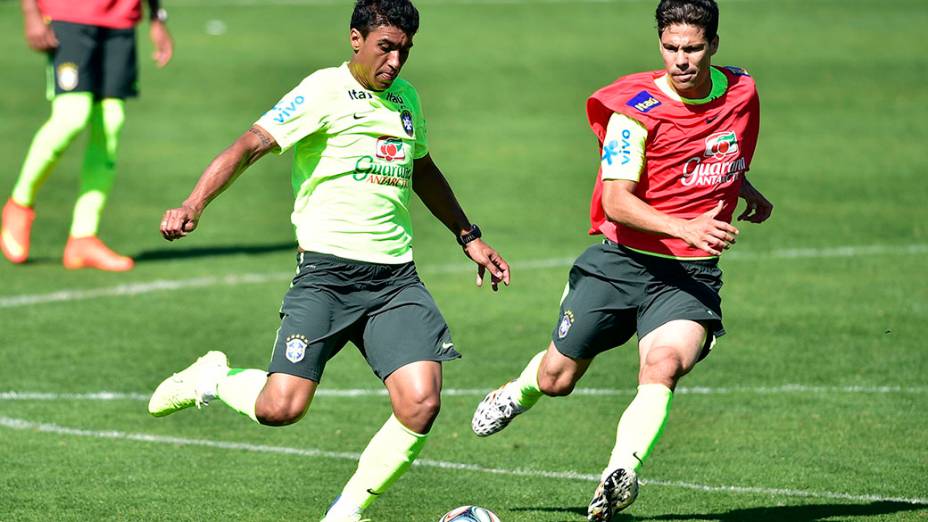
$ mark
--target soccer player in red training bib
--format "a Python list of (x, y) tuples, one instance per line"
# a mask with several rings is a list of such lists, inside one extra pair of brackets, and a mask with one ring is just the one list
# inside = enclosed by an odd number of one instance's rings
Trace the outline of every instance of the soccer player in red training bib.
[[(47, 96), (51, 103), (51, 115), (34, 137), (11, 195), (3, 208), (0, 250), (11, 263), (20, 264), (28, 260), (36, 194), (65, 150), (84, 129), (89, 128), (89, 137), (80, 176), (80, 189), (63, 258), (64, 266), (69, 269), (90, 268), (111, 271), (125, 271), (133, 268), (133, 259), (113, 252), (97, 236), (101, 214), (114, 182), (118, 141), (125, 117), (124, 100), (137, 95), (136, 26), (142, 17), (141, 0), (21, 0), (26, 40), (31, 49), (48, 54), (48, 77)], [(153, 57), (159, 67), (166, 66), (173, 53), (173, 43), (165, 24), (167, 16), (159, 0), (147, 0), (150, 16), (150, 35), (155, 49)]]
[(722, 282), (717, 258), (734, 243), (739, 231), (730, 223), (740, 195), (748, 204), (738, 219), (760, 224), (770, 216), (773, 205), (746, 180), (759, 131), (759, 103), (753, 79), (741, 68), (709, 65), (718, 48), (718, 8), (714, 0), (662, 0), (655, 12), (664, 70), (628, 75), (594, 93), (586, 104), (589, 122), (601, 145), (601, 166), (595, 185), (591, 209), (591, 234), (602, 234), (605, 239), (582, 254), (572, 267), (549, 349), (536, 355), (518, 378), (487, 395), (473, 415), (473, 430), (480, 436), (495, 434), (544, 395), (561, 396), (569, 394), (597, 354), (623, 344), (637, 333), (640, 364), (638, 392), (618, 423), (616, 443), (587, 511), (590, 521), (606, 521), (635, 500), (638, 490), (638, 472), (662, 433), (676, 383), (708, 354), (716, 338), (724, 334), (719, 292)]

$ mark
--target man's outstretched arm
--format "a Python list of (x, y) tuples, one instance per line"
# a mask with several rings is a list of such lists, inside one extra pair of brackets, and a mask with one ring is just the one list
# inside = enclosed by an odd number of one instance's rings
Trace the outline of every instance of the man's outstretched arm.
[(180, 207), (167, 210), (162, 219), (160, 228), (162, 236), (170, 241), (183, 237), (196, 229), (199, 218), (206, 206), (216, 197), (235, 181), (238, 176), (268, 152), (276, 148), (278, 143), (260, 126), (253, 126), (230, 146), (218, 155), (205, 170), (191, 193)]
[[(437, 218), (454, 234), (460, 238), (472, 230), (472, 225), (455, 197), (449, 184), (430, 156), (426, 155), (422, 158), (415, 160), (413, 174), (413, 189), (432, 214)], [(500, 282), (508, 286), (510, 282), (510, 273), (508, 263), (493, 249), (478, 237), (464, 245), (464, 253), (478, 265), (477, 285), (482, 286), (485, 271), (490, 270), (493, 291), (497, 290)]]

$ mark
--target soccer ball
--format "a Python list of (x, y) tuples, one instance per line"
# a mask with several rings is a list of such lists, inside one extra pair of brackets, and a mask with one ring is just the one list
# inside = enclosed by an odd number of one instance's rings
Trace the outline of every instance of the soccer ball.
[(478, 506), (461, 506), (450, 511), (440, 518), (438, 522), (500, 522), (499, 518), (496, 514), (489, 510)]

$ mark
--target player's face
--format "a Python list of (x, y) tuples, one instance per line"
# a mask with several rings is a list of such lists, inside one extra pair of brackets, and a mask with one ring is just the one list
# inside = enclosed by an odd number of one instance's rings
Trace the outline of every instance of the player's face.
[(356, 29), (351, 29), (350, 42), (355, 54), (350, 62), (352, 72), (358, 81), (366, 88), (377, 91), (383, 91), (390, 87), (398, 75), (408, 57), (410, 50), (413, 45), (412, 38), (399, 28), (392, 26), (379, 26), (373, 30), (365, 37)]
[(672, 85), (679, 95), (685, 98), (698, 99), (708, 96), (711, 90), (710, 67), (711, 58), (716, 52), (718, 48), (718, 36), (714, 37), (712, 41), (707, 40), (702, 28), (686, 24), (674, 24), (665, 28), (660, 39), (661, 51), (664, 63)]

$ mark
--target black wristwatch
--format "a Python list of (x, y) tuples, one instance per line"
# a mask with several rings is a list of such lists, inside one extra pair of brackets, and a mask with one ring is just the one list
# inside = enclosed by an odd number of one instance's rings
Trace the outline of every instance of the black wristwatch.
[(480, 229), (476, 224), (471, 224), (471, 227), (469, 231), (461, 235), (457, 235), (457, 240), (460, 246), (465, 247), (469, 243), (483, 236)]

